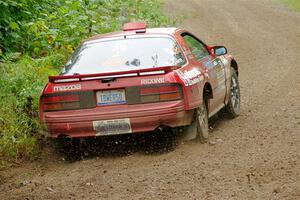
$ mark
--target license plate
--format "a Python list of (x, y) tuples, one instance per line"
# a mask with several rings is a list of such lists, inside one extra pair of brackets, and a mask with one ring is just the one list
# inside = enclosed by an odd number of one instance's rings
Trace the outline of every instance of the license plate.
[(97, 105), (108, 105), (121, 104), (125, 104), (126, 102), (125, 95), (125, 91), (124, 89), (120, 89), (118, 90), (109, 90), (99, 91), (96, 93), (97, 99)]
[(96, 132), (96, 136), (107, 135), (121, 134), (132, 133), (131, 124), (130, 125), (130, 120), (129, 118), (125, 118), (123, 119), (105, 120), (97, 121), (93, 121), (93, 127)]

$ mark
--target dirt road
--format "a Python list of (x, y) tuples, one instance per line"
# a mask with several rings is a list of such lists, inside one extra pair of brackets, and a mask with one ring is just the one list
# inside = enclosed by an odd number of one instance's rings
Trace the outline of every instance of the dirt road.
[[(0, 173), (0, 199), (214, 199), (218, 200), (231, 199), (257, 199), (300, 200), (300, 56), (300, 14), (288, 10), (276, 0), (185, 0), (169, 0), (166, 6), (166, 11), (171, 15), (186, 14), (186, 18), (181, 25), (191, 30), (209, 44), (218, 44), (225, 45), (236, 58), (240, 66), (240, 80), (242, 95), (242, 107), (241, 116), (234, 120), (222, 119), (213, 124), (213, 129), (210, 136), (210, 143), (201, 145), (191, 142), (177, 145), (173, 150), (160, 153), (149, 152), (146, 147), (149, 142), (126, 146), (117, 144), (114, 148), (119, 153), (111, 152), (105, 152), (98, 156), (93, 156), (80, 161), (69, 163), (54, 156), (43, 160), (30, 163), (18, 168)], [(155, 146), (155, 141), (149, 145)]]

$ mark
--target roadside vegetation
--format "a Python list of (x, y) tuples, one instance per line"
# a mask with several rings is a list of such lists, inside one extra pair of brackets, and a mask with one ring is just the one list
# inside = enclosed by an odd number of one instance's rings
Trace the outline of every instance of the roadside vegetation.
[(290, 8), (300, 12), (300, 0), (283, 0)]
[(159, 0), (84, 0), (71, 1), (59, 0), (54, 1), (48, 0), (41, 1), (29, 0), (0, 0), (0, 113), (0, 168), (8, 163), (17, 163), (27, 159), (32, 159), (38, 157), (40, 152), (40, 148), (39, 141), (43, 140), (43, 132), (38, 120), (38, 101), (40, 93), (47, 80), (48, 75), (56, 74), (64, 63), (70, 54), (83, 38), (99, 33), (105, 33), (121, 29), (123, 23), (131, 21), (146, 21), (149, 27), (166, 26), (174, 23), (162, 14), (162, 8), (163, 2)]

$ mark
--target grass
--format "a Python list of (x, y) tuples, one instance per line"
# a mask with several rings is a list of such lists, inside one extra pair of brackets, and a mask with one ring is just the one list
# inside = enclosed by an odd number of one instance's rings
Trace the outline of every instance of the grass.
[(300, 12), (300, 0), (283, 0), (284, 3), (287, 4), (290, 8), (299, 12)]
[(42, 134), (42, 130), (39, 123), (38, 112), (38, 103), (39, 97), (45, 83), (46, 83), (48, 75), (52, 75), (57, 73), (60, 67), (65, 62), (65, 56), (56, 52), (49, 56), (37, 59), (34, 59), (26, 55), (24, 55), (14, 62), (8, 61), (4, 63), (0, 63), (0, 144), (0, 168), (7, 162), (13, 162), (17, 163), (25, 159), (29, 159), (33, 158), (39, 154), (39, 148), (38, 141)]

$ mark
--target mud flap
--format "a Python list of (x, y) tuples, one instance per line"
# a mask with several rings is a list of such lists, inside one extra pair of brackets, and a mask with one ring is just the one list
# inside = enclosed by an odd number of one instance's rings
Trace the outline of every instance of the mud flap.
[(191, 125), (185, 128), (183, 137), (182, 138), (183, 141), (188, 141), (196, 139), (197, 135), (197, 129), (196, 120), (194, 120)]

